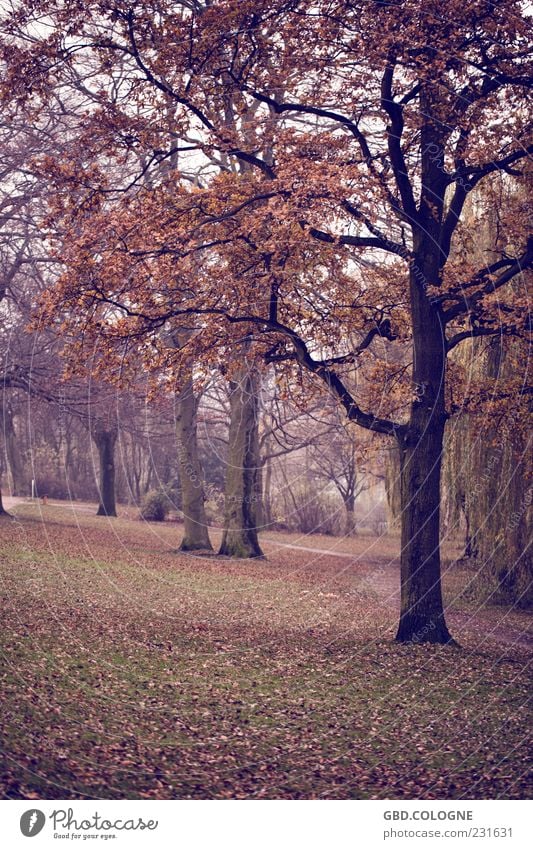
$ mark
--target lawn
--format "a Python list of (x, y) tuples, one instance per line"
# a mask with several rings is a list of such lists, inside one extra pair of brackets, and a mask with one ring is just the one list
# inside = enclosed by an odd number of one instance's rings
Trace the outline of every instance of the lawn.
[[(478, 604), (470, 573), (452, 563), (458, 551), (453, 544), (446, 548), (445, 590), (450, 627), (461, 647), (405, 646), (392, 643), (398, 610), (398, 539), (365, 537), (349, 540), (265, 534), (266, 561), (236, 561), (178, 554), (179, 524), (146, 524), (132, 518), (98, 519), (84, 509), (21, 504), (14, 509), (15, 519), (0, 521), (3, 626), (2, 633), (2, 795), (6, 798), (398, 798), (521, 798), (527, 795), (528, 665), (532, 655), (531, 620), (525, 613)], [(297, 546), (338, 551), (338, 555), (299, 550)]]

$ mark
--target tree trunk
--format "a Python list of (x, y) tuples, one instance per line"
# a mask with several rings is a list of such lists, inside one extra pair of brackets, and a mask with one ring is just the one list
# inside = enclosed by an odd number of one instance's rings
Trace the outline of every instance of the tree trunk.
[(230, 420), (228, 461), (226, 477), (225, 504), (225, 528), (219, 554), (240, 558), (259, 557), (264, 554), (259, 545), (257, 530), (257, 510), (259, 459), (258, 418), (258, 377), (252, 366), (246, 365), (235, 380), (230, 382)]
[(93, 439), (98, 449), (100, 466), (100, 477), (99, 486), (100, 502), (96, 516), (116, 516), (115, 477), (115, 469), (114, 454), (116, 441), (118, 433), (116, 429), (97, 429), (92, 432)]
[(257, 469), (255, 477), (255, 508), (256, 514), (255, 518), (258, 531), (264, 527), (265, 523), (265, 512), (263, 498), (263, 466), (261, 462), (259, 444), (257, 446)]
[(468, 559), (477, 557), (477, 547), (475, 538), (472, 534), (469, 511), (466, 508), (466, 501), (464, 495), (461, 499), (461, 509), (465, 522), (465, 536), (464, 557)]
[(386, 452), (384, 475), (387, 511), (387, 522), (389, 530), (398, 527), (401, 514), (401, 488), (400, 465), (400, 456), (397, 443), (393, 443)]
[(6, 510), (3, 505), (2, 498), (2, 494), (0, 489), (0, 516), (10, 516), (10, 515)]
[(3, 409), (3, 418), (5, 446), (11, 480), (12, 484), (11, 489), (12, 495), (17, 496), (23, 496), (28, 495), (29, 483), (26, 478), (23, 460), (22, 459), (17, 434), (15, 430), (12, 411), (10, 405), (6, 404)]
[(415, 254), (410, 277), (413, 337), (413, 383), (414, 399), (411, 405), (409, 425), (398, 433), (400, 455), (401, 497), (401, 608), (400, 621), (396, 639), (402, 642), (421, 642), (446, 643), (452, 641), (444, 617), (441, 583), (440, 548), (440, 480), (444, 433), (446, 417), (444, 394), (446, 358), (445, 335), (438, 308), (432, 303), (420, 281), (420, 271), (424, 281), (437, 281), (438, 273), (431, 263), (435, 250), (427, 247)]
[(345, 513), (345, 536), (355, 536), (357, 528), (355, 517), (355, 498), (351, 495), (344, 499)]
[(184, 520), (184, 535), (180, 547), (181, 551), (213, 550), (209, 537), (204, 497), (203, 474), (198, 454), (197, 433), (197, 412), (198, 402), (194, 394), (192, 372), (178, 396), (177, 402), (176, 429), (180, 484), (182, 497), (182, 509)]
[(264, 463), (264, 481), (262, 498), (263, 514), (263, 525), (269, 525), (272, 523), (272, 510), (271, 497), (272, 475), (272, 461), (269, 456)]
[(443, 428), (433, 423), (413, 446), (403, 445), (401, 449), (401, 479), (402, 501), (401, 528), (401, 614), (396, 640), (403, 642), (424, 642), (445, 643), (451, 640), (444, 617), (441, 584), (439, 526), (440, 504), (440, 474), (443, 434)]

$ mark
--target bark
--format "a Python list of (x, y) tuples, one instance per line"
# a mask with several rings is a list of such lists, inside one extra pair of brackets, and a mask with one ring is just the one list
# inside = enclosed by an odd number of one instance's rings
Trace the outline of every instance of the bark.
[(100, 502), (97, 513), (98, 516), (116, 516), (115, 473), (115, 446), (118, 434), (116, 428), (110, 429), (96, 428), (91, 434), (99, 452), (100, 475), (99, 486)]
[(264, 556), (258, 541), (257, 526), (257, 503), (259, 488), (258, 478), (260, 465), (259, 454), (258, 421), (258, 377), (251, 366), (246, 365), (241, 370), (236, 379), (230, 382), (230, 419), (228, 461), (226, 477), (225, 504), (225, 527), (219, 554), (243, 558)]
[(386, 453), (384, 476), (384, 480), (386, 496), (388, 523), (389, 529), (398, 527), (401, 514), (401, 487), (400, 464), (400, 455), (397, 444), (392, 444)]
[(411, 271), (410, 279), (413, 338), (413, 379), (414, 399), (411, 405), (409, 425), (398, 433), (400, 456), (401, 498), (401, 606), (400, 621), (396, 639), (402, 642), (421, 642), (446, 643), (452, 641), (444, 617), (441, 583), (440, 542), (440, 483), (444, 430), (446, 418), (444, 395), (446, 358), (444, 328), (441, 323), (438, 307), (431, 303), (420, 280), (438, 280), (438, 273), (432, 263), (435, 251), (420, 239)]
[(189, 377), (178, 395), (177, 404), (176, 426), (178, 459), (184, 523), (184, 535), (180, 547), (181, 551), (212, 550), (212, 546), (209, 538), (203, 484), (203, 474), (199, 458), (197, 438), (197, 412), (198, 402), (193, 390), (192, 369)]

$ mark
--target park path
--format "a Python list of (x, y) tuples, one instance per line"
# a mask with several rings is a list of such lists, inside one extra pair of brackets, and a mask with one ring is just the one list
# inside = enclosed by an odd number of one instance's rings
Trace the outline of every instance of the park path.
[(338, 551), (333, 549), (329, 549), (315, 548), (292, 544), (279, 542), (266, 537), (265, 541), (267, 544), (279, 547), (291, 549), (313, 553), (321, 555), (347, 558), (353, 561), (361, 559), (351, 553)]
[[(74, 509), (77, 511), (95, 514), (97, 508), (97, 504), (91, 505), (86, 505), (75, 502), (63, 502), (54, 500), (48, 502), (50, 506), (66, 509)], [(41, 504), (41, 499), (37, 498), (33, 499), (26, 497), (8, 496), (2, 495), (2, 501), (4, 508), (8, 511), (17, 505), (27, 503)]]
[[(265, 538), (264, 543), (274, 551), (279, 548), (307, 552), (321, 558), (326, 557), (347, 560), (357, 567), (357, 575), (366, 586), (377, 594), (383, 604), (397, 611), (399, 607), (399, 558), (371, 557), (332, 549), (312, 547), (278, 541), (271, 538)], [(533, 651), (533, 633), (518, 627), (506, 620), (509, 616), (505, 609), (482, 607), (472, 612), (457, 610), (452, 605), (447, 608), (446, 615), (452, 630), (459, 632), (482, 634), (485, 640), (509, 646), (516, 646)], [(24, 497), (3, 496), (3, 503), (7, 511), (18, 504), (29, 501)], [(94, 513), (96, 505), (84, 505), (76, 504), (75, 509), (83, 512)], [(54, 502), (53, 507), (73, 508), (69, 503)]]
[(8, 510), (14, 506), (18, 504), (26, 502), (28, 499), (21, 497), (14, 497), (10, 496), (2, 495), (2, 502), (5, 509)]
[[(400, 591), (399, 584), (399, 559), (375, 558), (369, 561), (366, 557), (330, 549), (316, 548), (281, 542), (270, 539), (264, 541), (270, 546), (309, 552), (322, 557), (331, 557), (347, 559), (359, 567), (358, 574), (366, 585), (378, 594), (383, 604), (396, 610), (399, 606)], [(483, 607), (471, 612), (456, 610), (453, 605), (447, 608), (446, 614), (451, 630), (482, 634), (484, 639), (511, 646), (517, 646), (533, 651), (533, 633), (519, 628), (506, 621), (507, 613), (504, 609)]]

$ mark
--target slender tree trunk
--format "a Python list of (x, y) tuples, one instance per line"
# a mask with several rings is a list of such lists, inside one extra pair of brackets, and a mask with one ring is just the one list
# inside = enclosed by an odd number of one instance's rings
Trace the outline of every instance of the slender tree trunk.
[(265, 521), (265, 512), (263, 500), (263, 467), (261, 463), (259, 445), (258, 443), (257, 448), (257, 469), (255, 477), (255, 498), (256, 520), (256, 525), (258, 529), (263, 528)]
[(139, 504), (141, 500), (140, 477), (140, 473), (137, 469), (133, 473), (133, 495), (134, 503)]
[(463, 514), (465, 522), (465, 539), (464, 558), (473, 558), (477, 556), (477, 548), (474, 535), (473, 537), (471, 530), (470, 514), (465, 505), (465, 498), (463, 495), (460, 499), (461, 505), (461, 510)]
[(272, 485), (272, 462), (270, 457), (265, 461), (264, 468), (264, 479), (262, 503), (263, 505), (263, 519), (265, 526), (272, 523), (271, 487)]
[(116, 439), (118, 434), (116, 429), (97, 429), (92, 432), (93, 439), (98, 449), (100, 468), (100, 480), (99, 484), (100, 496), (100, 502), (97, 513), (98, 516), (116, 516), (115, 473), (115, 458), (114, 458)]
[(444, 394), (446, 357), (445, 336), (438, 308), (428, 297), (424, 287), (420, 282), (420, 269), (424, 280), (437, 281), (436, 271), (425, 259), (424, 253), (420, 249), (411, 271), (411, 291), (413, 334), (413, 381), (414, 399), (411, 406), (409, 425), (398, 435), (400, 452), (401, 500), (401, 613), (396, 640), (404, 642), (421, 642), (444, 643), (451, 641), (444, 616), (441, 586), (440, 541), (440, 479), (444, 432), (446, 418)]
[(259, 459), (258, 418), (258, 377), (252, 366), (245, 365), (235, 380), (230, 383), (230, 420), (228, 462), (226, 478), (225, 503), (225, 528), (219, 554), (243, 558), (264, 556), (258, 541), (257, 526), (257, 510)]
[(197, 432), (197, 413), (198, 401), (194, 394), (192, 372), (177, 397), (176, 432), (180, 482), (182, 498), (182, 509), (184, 520), (184, 535), (180, 547), (181, 551), (212, 550), (208, 532), (208, 524), (205, 509), (203, 475), (198, 453)]
[[(8, 516), (10, 515), (5, 509), (3, 505), (2, 498), (1, 487), (0, 489), (0, 516)], [(0, 286), (0, 304), (5, 297), (6, 289), (6, 284)], [(0, 464), (0, 477), (1, 475), (2, 467)]]

